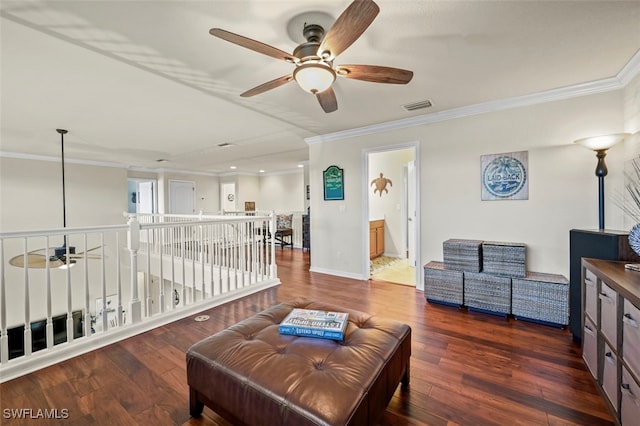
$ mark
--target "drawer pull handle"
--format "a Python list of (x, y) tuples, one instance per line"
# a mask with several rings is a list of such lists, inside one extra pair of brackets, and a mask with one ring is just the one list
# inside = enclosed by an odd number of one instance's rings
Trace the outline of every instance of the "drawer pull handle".
[(610, 363), (615, 365), (615, 360), (611, 352), (605, 352), (606, 360)]
[(629, 384), (622, 383), (621, 386), (621, 392), (630, 398), (634, 403), (636, 405), (640, 406), (640, 402), (635, 395), (631, 390)]
[(623, 322), (635, 328), (639, 328), (639, 325), (637, 321), (632, 318), (630, 314), (626, 313), (623, 318)]
[(585, 277), (585, 284), (590, 285), (594, 285), (595, 283), (591, 278), (587, 277), (586, 279)]
[(586, 325), (584, 328), (585, 333), (590, 335), (592, 336), (594, 335), (594, 331), (593, 330), (590, 326)]
[(600, 300), (603, 301), (608, 302), (606, 303), (612, 304), (614, 303), (613, 299), (606, 294), (605, 293), (601, 293), (599, 296)]

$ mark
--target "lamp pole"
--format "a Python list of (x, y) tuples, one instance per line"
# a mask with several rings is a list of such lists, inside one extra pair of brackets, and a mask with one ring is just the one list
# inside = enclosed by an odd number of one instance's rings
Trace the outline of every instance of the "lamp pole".
[(605, 203), (604, 190), (604, 178), (608, 172), (604, 159), (606, 155), (606, 149), (596, 150), (596, 155), (598, 159), (597, 166), (594, 174), (598, 177), (599, 197), (599, 230), (604, 230), (605, 228), (604, 201)]

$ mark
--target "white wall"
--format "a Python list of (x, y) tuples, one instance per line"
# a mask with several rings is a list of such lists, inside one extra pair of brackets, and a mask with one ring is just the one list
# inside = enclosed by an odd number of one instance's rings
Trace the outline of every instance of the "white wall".
[[(53, 161), (41, 161), (1, 157), (0, 162), (0, 217), (0, 224), (3, 231), (55, 228), (63, 228), (61, 163)], [(123, 214), (127, 209), (127, 174), (125, 169), (76, 164), (66, 161), (65, 166), (66, 205), (67, 227), (77, 227), (119, 224), (126, 223)]]
[[(294, 172), (262, 176), (260, 180), (260, 195), (257, 201), (256, 207), (258, 210), (275, 211), (303, 211), (305, 207), (304, 171), (301, 169)], [(315, 194), (311, 194), (312, 199)]]
[(259, 205), (260, 193), (260, 177), (251, 175), (239, 175), (236, 188), (237, 198), (237, 210), (244, 210), (245, 202), (248, 201), (252, 201), (256, 203), (256, 210), (262, 210)]
[[(597, 180), (594, 174), (596, 159), (593, 152), (572, 143), (581, 137), (618, 132), (624, 128), (622, 91), (617, 91), (501, 111), (370, 135), (310, 145), (310, 171), (312, 192), (322, 193), (322, 172), (328, 165), (335, 164), (345, 169), (345, 201), (329, 202), (317, 197), (311, 199), (312, 270), (321, 271), (366, 279), (367, 275), (363, 268), (366, 251), (362, 222), (363, 164), (362, 149), (419, 141), (421, 232), (420, 239), (421, 257), (418, 264), (442, 259), (442, 242), (451, 238), (467, 238), (527, 243), (527, 265), (530, 270), (568, 275), (569, 261), (569, 230), (573, 228), (597, 228)], [(480, 201), (480, 155), (524, 150), (529, 151), (529, 201)], [(611, 187), (622, 185), (621, 173), (625, 149), (617, 145), (608, 152), (609, 175), (606, 180), (607, 193)], [(614, 209), (607, 199), (607, 228), (614, 229), (622, 227), (622, 214)]]

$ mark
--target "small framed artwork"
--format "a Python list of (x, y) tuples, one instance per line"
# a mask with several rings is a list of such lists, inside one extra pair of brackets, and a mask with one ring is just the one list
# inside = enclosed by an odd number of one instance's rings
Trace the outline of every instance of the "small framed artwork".
[(324, 200), (344, 200), (344, 173), (342, 169), (335, 165), (331, 165), (323, 173)]
[(528, 200), (528, 151), (517, 152), (487, 155), (481, 155), (481, 200)]

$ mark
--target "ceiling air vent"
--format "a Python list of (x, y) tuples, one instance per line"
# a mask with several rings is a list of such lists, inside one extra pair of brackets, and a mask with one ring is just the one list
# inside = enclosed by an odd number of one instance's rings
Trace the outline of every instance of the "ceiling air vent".
[(402, 105), (402, 108), (407, 111), (413, 111), (430, 107), (432, 106), (432, 102), (429, 100), (423, 100), (425, 101), (421, 101), (408, 104)]

